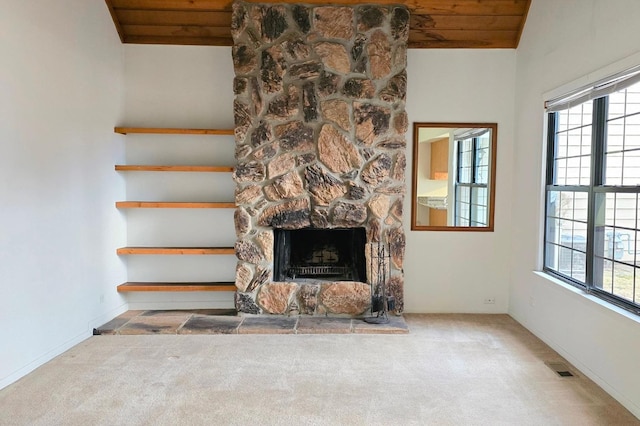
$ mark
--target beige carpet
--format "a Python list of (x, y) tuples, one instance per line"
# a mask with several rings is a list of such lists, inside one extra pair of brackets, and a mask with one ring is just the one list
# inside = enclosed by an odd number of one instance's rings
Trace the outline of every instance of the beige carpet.
[(544, 363), (566, 361), (506, 315), (405, 315), (411, 333), (402, 335), (321, 334), (317, 335), (183, 335), (95, 336), (53, 360), (14, 384), (0, 391), (0, 425), (413, 425), (634, 425), (640, 422), (592, 382), (570, 366), (575, 377), (561, 378)]

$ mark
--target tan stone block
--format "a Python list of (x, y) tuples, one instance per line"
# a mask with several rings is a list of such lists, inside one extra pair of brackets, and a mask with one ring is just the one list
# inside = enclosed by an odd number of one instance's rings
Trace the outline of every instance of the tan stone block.
[(287, 311), (291, 297), (297, 288), (297, 284), (285, 282), (274, 282), (263, 285), (260, 289), (257, 300), (258, 302), (265, 312), (273, 314), (285, 314)]
[(252, 204), (258, 199), (262, 197), (262, 188), (257, 185), (249, 185), (243, 188), (236, 188), (235, 201), (237, 205), (241, 205)]
[(234, 67), (236, 74), (241, 75), (250, 73), (255, 70), (258, 62), (255, 50), (247, 45), (240, 44), (233, 47), (232, 50), (232, 54)]
[(391, 174), (391, 178), (399, 182), (405, 182), (406, 160), (406, 156), (403, 152), (399, 152), (396, 156), (395, 160)]
[(374, 215), (380, 219), (384, 219), (388, 215), (389, 211), (390, 199), (387, 195), (379, 194), (374, 194), (370, 199), (368, 203), (369, 208)]
[(371, 120), (367, 120), (356, 124), (356, 137), (358, 141), (367, 146), (371, 146), (375, 139), (376, 135), (375, 135), (373, 122)]
[(316, 94), (316, 87), (314, 82), (309, 81), (304, 84), (302, 92), (303, 117), (305, 122), (310, 123), (318, 120), (318, 102)]
[(249, 105), (235, 98), (233, 107), (234, 109), (234, 121), (235, 125), (234, 130), (235, 139), (237, 144), (241, 145), (245, 143), (245, 139), (250, 126), (251, 126), (252, 118)]
[(356, 78), (351, 78), (345, 82), (342, 92), (345, 96), (358, 99), (373, 98), (375, 94), (375, 86), (370, 79)]
[(283, 154), (276, 157), (268, 164), (267, 169), (267, 174), (269, 179), (272, 179), (276, 177), (284, 174), (290, 171), (294, 168), (296, 163), (294, 154), (288, 153), (287, 154)]
[(356, 147), (341, 133), (333, 126), (329, 124), (324, 124), (321, 129), (318, 138), (318, 151), (320, 161), (330, 169), (333, 173), (345, 173), (355, 169), (359, 169), (362, 164), (362, 159)]
[(262, 250), (264, 254), (265, 260), (270, 263), (273, 259), (274, 239), (273, 231), (269, 230), (270, 231), (264, 231), (260, 232), (256, 238), (258, 244)]
[(389, 182), (384, 182), (375, 188), (375, 192), (378, 193), (393, 195), (394, 194), (400, 194), (405, 195), (407, 190), (406, 185), (394, 185)]
[(239, 160), (244, 158), (251, 153), (252, 149), (249, 145), (237, 145), (235, 151), (235, 156), (236, 160)]
[(265, 176), (265, 169), (263, 164), (255, 161), (251, 161), (243, 164), (238, 164), (235, 168), (233, 175), (233, 179), (238, 183), (251, 182), (258, 182), (264, 180)]
[(245, 264), (241, 262), (238, 262), (236, 268), (236, 273), (235, 284), (240, 292), (245, 292), (251, 281), (253, 276), (252, 270)]
[(408, 38), (409, 30), (409, 26), (410, 14), (408, 8), (405, 6), (399, 6), (393, 8), (390, 25), (391, 29), (391, 33), (394, 38), (405, 45)]
[(283, 53), (281, 47), (277, 45), (274, 45), (262, 51), (260, 77), (260, 84), (264, 93), (274, 93), (281, 92), (283, 88), (283, 78), (285, 71), (285, 65)]
[(364, 199), (367, 194), (366, 188), (355, 183), (351, 181), (346, 181), (348, 195), (347, 198), (353, 200), (359, 200)]
[(404, 150), (406, 147), (406, 140), (404, 136), (394, 136), (392, 137), (383, 139), (375, 145), (376, 148), (381, 149), (393, 151), (396, 150)]
[(369, 42), (367, 45), (367, 50), (369, 58), (370, 68), (371, 75), (373, 79), (379, 79), (385, 77), (391, 73), (391, 45), (387, 35), (383, 31), (377, 30), (370, 37)]
[(363, 314), (370, 306), (371, 296), (370, 285), (358, 282), (338, 282), (334, 283), (322, 284), (319, 296), (321, 305), (325, 307), (329, 313), (337, 314), (358, 315)]
[(247, 211), (242, 207), (237, 207), (234, 213), (234, 221), (236, 233), (238, 237), (246, 235), (250, 231), (251, 227), (251, 218)]
[(313, 196), (316, 203), (321, 206), (327, 206), (336, 199), (345, 195), (347, 190), (344, 184), (338, 179), (327, 173), (321, 167), (314, 165), (307, 168), (305, 174), (306, 187)]
[(262, 96), (260, 92), (260, 88), (257, 77), (252, 77), (250, 81), (251, 101), (252, 109), (254, 116), (260, 116), (262, 112), (263, 107), (263, 103)]
[(266, 112), (266, 117), (272, 119), (288, 119), (293, 118), (298, 115), (299, 111), (300, 96), (299, 91), (296, 86), (288, 86), (286, 93), (279, 94), (273, 97), (273, 98), (268, 104)]
[(354, 118), (356, 129), (356, 136), (359, 141), (367, 146), (371, 146), (377, 137), (383, 136), (388, 132), (391, 115), (391, 109), (368, 103), (354, 102)]
[(290, 37), (281, 43), (283, 47), (285, 56), (288, 60), (293, 61), (297, 61), (302, 60), (308, 58), (311, 52), (311, 47), (296, 35), (290, 36)]
[(407, 81), (407, 77), (406, 70), (403, 70), (388, 80), (386, 86), (381, 90), (379, 94), (379, 98), (383, 101), (390, 103), (395, 103), (400, 101), (404, 102), (406, 98)]
[(344, 46), (337, 43), (321, 42), (314, 45), (314, 49), (321, 59), (323, 63), (329, 70), (338, 72), (340, 74), (346, 74), (350, 72), (351, 67), (349, 54)]
[(329, 96), (337, 92), (342, 80), (341, 76), (327, 71), (326, 70), (321, 73), (321, 75), (317, 83), (318, 91), (320, 98)]
[(289, 151), (308, 151), (314, 148), (313, 128), (304, 124), (300, 121), (294, 121), (289, 123), (280, 125), (275, 128), (275, 132), (282, 150)]
[(392, 60), (392, 64), (395, 69), (405, 69), (407, 65), (407, 48), (406, 44), (400, 44), (393, 47)]
[[(272, 140), (272, 132), (270, 124), (267, 121), (261, 120), (251, 133), (250, 139), (251, 143), (251, 146), (255, 148), (260, 146), (263, 144)], [(254, 117), (259, 115), (258, 114), (254, 114)]]
[(263, 39), (268, 42), (274, 41), (287, 30), (288, 26), (286, 18), (288, 10), (284, 5), (270, 5), (268, 6), (261, 6), (255, 7), (253, 16), (254, 20), (254, 24), (258, 27)]
[(303, 198), (289, 201), (266, 207), (258, 219), (258, 225), (261, 226), (288, 229), (298, 229), (310, 226), (310, 202), (308, 198)]
[(391, 168), (391, 160), (387, 154), (381, 154), (370, 162), (366, 164), (362, 171), (361, 176), (362, 180), (371, 185), (378, 185), (388, 178)]
[(275, 201), (286, 199), (293, 199), (303, 194), (304, 190), (303, 182), (297, 172), (293, 171), (283, 176), (276, 178), (273, 183), (265, 188), (265, 193), (268, 199)]
[(348, 131), (351, 129), (351, 123), (348, 103), (339, 99), (333, 99), (321, 102), (321, 106), (324, 118), (332, 121), (339, 125), (343, 130)]
[(329, 222), (329, 211), (324, 208), (314, 207), (310, 218), (312, 226), (316, 228), (323, 229), (329, 228), (332, 226)]
[(403, 214), (403, 204), (404, 198), (400, 197), (393, 203), (390, 209), (390, 212), (392, 216), (396, 218), (399, 222), (402, 222)]
[(343, 202), (336, 202), (332, 210), (331, 223), (336, 226), (353, 227), (363, 224), (367, 218), (367, 207), (363, 204), (355, 204)]
[(395, 130), (398, 134), (405, 134), (408, 129), (409, 122), (408, 117), (406, 111), (401, 111), (403, 112), (396, 113), (393, 119), (393, 126)]
[(245, 30), (248, 23), (247, 15), (248, 15), (246, 8), (244, 4), (238, 2), (234, 2), (232, 6), (232, 18), (230, 27), (232, 36), (235, 42), (240, 37)]
[(245, 240), (238, 240), (235, 245), (235, 249), (236, 257), (240, 260), (253, 264), (257, 264), (263, 261), (264, 257), (261, 251), (256, 244), (251, 241)]
[(314, 8), (313, 13), (314, 18), (313, 27), (322, 37), (329, 38), (337, 38), (347, 40), (353, 38), (354, 28), (354, 12), (352, 7), (345, 7), (321, 6)]
[(268, 144), (257, 149), (252, 153), (252, 159), (259, 161), (263, 161), (268, 160), (272, 158), (277, 154), (279, 145), (277, 141), (272, 143)]
[(322, 70), (322, 65), (320, 62), (313, 60), (297, 64), (291, 65), (288, 70), (288, 75), (293, 81), (300, 80), (316, 79), (320, 74)]
[(247, 94), (247, 90), (249, 86), (249, 82), (248, 78), (240, 77), (236, 76), (233, 81), (233, 88), (234, 94), (240, 97), (245, 97), (243, 96)]
[(370, 5), (358, 7), (356, 18), (358, 31), (365, 32), (371, 29), (383, 26), (387, 16), (387, 12), (386, 8)]

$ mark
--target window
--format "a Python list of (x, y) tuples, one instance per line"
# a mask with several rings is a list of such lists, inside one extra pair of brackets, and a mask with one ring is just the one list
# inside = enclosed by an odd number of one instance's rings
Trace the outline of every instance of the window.
[(565, 103), (560, 102), (550, 108), (548, 114), (548, 133), (544, 265), (546, 271), (589, 292), (630, 310), (640, 313), (640, 88), (639, 70), (621, 84), (615, 79), (599, 83), (586, 95), (584, 90)]
[(455, 187), (455, 226), (487, 226), (489, 160), (490, 132), (486, 129), (480, 134), (463, 136), (456, 140), (456, 161), (457, 165)]

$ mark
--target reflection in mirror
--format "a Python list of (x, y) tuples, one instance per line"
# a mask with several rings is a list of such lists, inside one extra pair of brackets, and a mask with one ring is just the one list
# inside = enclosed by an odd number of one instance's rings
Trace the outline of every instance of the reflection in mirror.
[(493, 231), (496, 145), (497, 137), (497, 123), (414, 123), (412, 206), (411, 230), (446, 230)]

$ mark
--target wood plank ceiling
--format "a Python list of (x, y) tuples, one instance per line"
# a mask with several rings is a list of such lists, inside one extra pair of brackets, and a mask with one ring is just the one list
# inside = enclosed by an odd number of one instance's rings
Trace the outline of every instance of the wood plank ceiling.
[[(531, 0), (376, 0), (369, 3), (386, 4), (405, 4), (411, 11), (409, 48), (516, 48), (524, 25)], [(105, 0), (110, 11), (122, 43), (232, 46), (230, 30), (232, 0)], [(317, 0), (306, 2), (285, 0), (281, 1), (260, 1), (264, 3), (284, 3), (357, 5), (369, 2), (354, 0)]]

